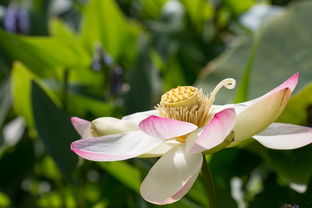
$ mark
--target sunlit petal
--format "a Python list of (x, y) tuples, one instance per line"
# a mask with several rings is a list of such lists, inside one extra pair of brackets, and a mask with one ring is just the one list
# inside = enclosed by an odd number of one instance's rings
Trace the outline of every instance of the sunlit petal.
[(157, 161), (155, 165), (151, 169), (141, 185), (140, 192), (143, 198), (148, 201), (155, 204), (167, 204), (172, 203), (182, 198), (188, 191), (192, 186), (198, 175), (203, 161), (203, 156), (200, 154), (196, 154), (190, 155), (185, 153), (184, 145), (180, 145), (180, 146), (171, 150)]
[(197, 126), (191, 123), (181, 121), (172, 119), (165, 118), (157, 116), (151, 116), (147, 118), (140, 122), (139, 126), (141, 130), (145, 132), (147, 134), (154, 137), (166, 139), (172, 138), (184, 135), (193, 131), (197, 128)]
[(206, 126), (200, 131), (196, 131), (189, 136), (186, 140), (186, 148), (188, 153), (192, 154), (202, 152), (210, 149), (222, 143), (224, 140), (230, 133), (233, 128), (235, 121), (235, 116), (236, 116), (234, 108), (229, 108), (221, 111), (215, 114), (214, 115)]
[(274, 149), (294, 149), (302, 147), (312, 143), (312, 128), (295, 125), (279, 123), (273, 123), (267, 128), (263, 131), (257, 135), (252, 137), (255, 139), (263, 145), (269, 148)]
[(76, 117), (72, 117), (71, 120), (71, 122), (74, 127), (79, 134), (82, 138), (88, 138), (92, 137), (90, 130), (91, 121), (90, 123), (89, 121)]
[(232, 146), (245, 139), (257, 134), (266, 128), (272, 123), (273, 123), (283, 110), (287, 103), (290, 97), (291, 91), (287, 88), (271, 94), (260, 99), (248, 106), (242, 111), (239, 106), (239, 112), (236, 117), (236, 122), (233, 129), (235, 136), (235, 141), (229, 146)]
[(85, 139), (74, 141), (71, 145), (71, 150), (73, 151), (81, 157), (89, 160), (98, 161), (114, 161), (123, 160), (139, 156), (153, 149), (159, 145), (164, 141), (157, 138), (151, 137), (147, 135), (141, 131), (132, 131), (127, 133), (110, 135), (91, 139)]
[(96, 119), (91, 122), (91, 129), (93, 136), (104, 136), (114, 134), (122, 133), (132, 131), (139, 130), (138, 125), (135, 123), (127, 120), (123, 120), (111, 117), (101, 117)]

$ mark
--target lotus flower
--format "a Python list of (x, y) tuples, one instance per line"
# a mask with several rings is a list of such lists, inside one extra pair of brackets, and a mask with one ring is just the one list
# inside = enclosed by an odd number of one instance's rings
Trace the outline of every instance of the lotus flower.
[(231, 89), (235, 87), (235, 79), (226, 79), (221, 81), (209, 95), (204, 95), (202, 91), (194, 87), (188, 86), (180, 86), (165, 93), (154, 110), (136, 113), (120, 119), (105, 117), (99, 118), (91, 122), (75, 117), (71, 118), (73, 125), (83, 139), (75, 141), (71, 144), (71, 150), (83, 158), (95, 161), (115, 161), (138, 157), (161, 157), (151, 169), (141, 185), (140, 192), (143, 198), (151, 203), (160, 204), (172, 203), (182, 198), (192, 186), (200, 172), (203, 161), (203, 154), (215, 152), (227, 147), (235, 146), (242, 141), (252, 137), (266, 147), (274, 149), (295, 149), (312, 143), (312, 129), (307, 127), (278, 123), (272, 123), (280, 115), (287, 103), (298, 81), (299, 74), (296, 74), (276, 88), (261, 97), (243, 103), (223, 105), (213, 105), (216, 94), (223, 87)]

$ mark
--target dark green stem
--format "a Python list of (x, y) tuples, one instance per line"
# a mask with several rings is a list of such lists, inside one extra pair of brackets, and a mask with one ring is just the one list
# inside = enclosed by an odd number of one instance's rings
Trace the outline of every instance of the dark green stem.
[(216, 197), (215, 187), (214, 184), (212, 175), (210, 170), (208, 166), (208, 162), (205, 156), (206, 155), (203, 155), (204, 159), (201, 171), (202, 171), (202, 174), (204, 186), (207, 192), (208, 196), (209, 204), (209, 208), (217, 208)]
[(63, 110), (66, 111), (67, 109), (68, 90), (69, 76), (69, 70), (67, 69), (64, 70), (63, 79), (62, 94), (62, 102)]

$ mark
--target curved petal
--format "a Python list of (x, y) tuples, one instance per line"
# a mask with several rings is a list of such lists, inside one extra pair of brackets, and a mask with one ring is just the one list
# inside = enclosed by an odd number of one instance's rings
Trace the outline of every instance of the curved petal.
[(122, 117), (122, 120), (128, 120), (133, 122), (137, 124), (138, 124), (143, 120), (148, 117), (154, 115), (159, 116), (159, 114), (158, 110), (148, 110), (150, 111), (145, 111), (132, 114)]
[(82, 138), (88, 138), (92, 137), (90, 129), (91, 124), (92, 123), (88, 121), (77, 117), (71, 117), (71, 122), (74, 127), (78, 133)]
[(155, 204), (167, 204), (172, 203), (182, 198), (189, 190), (192, 186), (196, 179), (200, 171), (203, 160), (202, 154), (196, 154), (190, 155), (185, 153), (185, 145), (180, 145), (180, 146), (171, 150), (157, 161), (155, 165), (151, 169), (141, 185), (140, 191), (141, 195), (145, 200)]
[(71, 145), (71, 150), (73, 151), (81, 157), (89, 160), (98, 161), (114, 161), (123, 160), (139, 156), (153, 149), (159, 145), (164, 141), (157, 138), (151, 137), (145, 134), (141, 131), (126, 132), (128, 133), (110, 135), (91, 139), (85, 139), (74, 141)]
[(241, 141), (250, 137), (257, 134), (266, 128), (272, 123), (273, 123), (283, 110), (287, 103), (290, 97), (291, 91), (287, 88), (286, 88), (264, 97), (258, 100), (254, 103), (248, 106), (244, 110), (238, 109), (239, 113), (237, 111), (236, 122), (233, 129), (235, 136), (235, 141), (229, 146), (233, 146)]
[(98, 137), (100, 136), (104, 136), (113, 134), (117, 134), (126, 132), (139, 130), (138, 125), (133, 122), (126, 120), (117, 119), (112, 117), (101, 117), (96, 119), (91, 122), (91, 131), (93, 135)]
[(267, 128), (263, 131), (257, 135), (252, 138), (256, 139), (259, 142), (266, 147), (273, 149), (282, 149), (280, 150), (289, 149), (294, 149), (299, 148), (312, 143), (312, 128), (295, 125), (278, 123), (273, 123)]
[(199, 132), (195, 133), (195, 132), (188, 136), (186, 140), (186, 148), (188, 153), (192, 154), (202, 152), (210, 149), (215, 147), (223, 142), (225, 138), (229, 135), (234, 126), (236, 114), (234, 108), (227, 108), (215, 114), (214, 115), (206, 126)]
[(147, 134), (154, 137), (166, 139), (182, 136), (189, 133), (193, 131), (197, 128), (197, 126), (191, 123), (181, 121), (157, 116), (150, 116), (139, 123), (139, 128)]

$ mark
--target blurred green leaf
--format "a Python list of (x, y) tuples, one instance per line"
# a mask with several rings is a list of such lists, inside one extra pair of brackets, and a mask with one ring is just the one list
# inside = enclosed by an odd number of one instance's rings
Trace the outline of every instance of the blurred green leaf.
[(140, 111), (149, 110), (153, 107), (153, 101), (154, 89), (159, 85), (156, 72), (157, 72), (153, 63), (152, 62), (150, 47), (150, 39), (146, 36), (142, 36), (140, 40), (140, 45), (139, 54), (134, 67), (129, 73), (131, 73), (129, 77), (129, 81), (130, 89), (127, 93), (125, 97), (125, 106), (126, 114), (128, 114)]
[(75, 38), (73, 31), (69, 28), (69, 26), (60, 19), (56, 18), (50, 20), (49, 27), (50, 34), (55, 37), (62, 38), (67, 38), (71, 39)]
[(11, 86), (12, 100), (14, 109), (17, 114), (24, 117), (28, 125), (33, 126), (33, 120), (31, 108), (30, 88), (31, 80), (37, 80), (39, 79), (22, 64), (19, 62), (15, 62), (12, 68), (11, 82)]
[(70, 177), (74, 170), (78, 161), (76, 156), (70, 151), (70, 144), (75, 138), (79, 138), (79, 136), (71, 125), (69, 117), (62, 111), (55, 104), (39, 85), (32, 81), (32, 89), (31, 93), (33, 113), (36, 128), (38, 132), (39, 137), (43, 143), (48, 153), (54, 160), (58, 166), (65, 176)]
[(106, 102), (96, 99), (85, 96), (73, 94), (69, 94), (68, 99), (68, 106), (70, 106), (68, 110), (69, 113), (76, 116), (82, 116), (89, 115), (94, 117), (109, 116), (113, 116), (115, 106), (111, 103)]
[(6, 54), (11, 61), (18, 60), (22, 62), (31, 70), (36, 74), (41, 76), (49, 74), (50, 76), (53, 75), (53, 72), (45, 69), (53, 69), (58, 67), (69, 68), (79, 68), (90, 65), (90, 58), (83, 48), (78, 45), (74, 40), (58, 38), (42, 37), (29, 37), (10, 34), (0, 30), (0, 50)]
[(234, 101), (234, 103), (237, 103), (246, 101), (248, 99), (249, 87), (250, 82), (250, 78), (252, 71), (252, 67), (254, 63), (255, 56), (259, 46), (259, 42), (262, 34), (262, 29), (257, 35), (254, 42), (249, 55), (246, 66), (238, 87), (237, 90)]
[(246, 0), (242, 1), (239, 3), (238, 4), (236, 0), (223, 0), (221, 1), (225, 8), (229, 9), (235, 16), (239, 16), (240, 15), (244, 12), (246, 12), (249, 8), (257, 3), (256, 0)]
[(59, 103), (57, 98), (51, 92), (48, 88), (44, 86), (41, 80), (20, 62), (15, 62), (12, 68), (11, 83), (11, 93), (13, 105), (15, 112), (19, 115), (25, 118), (26, 121), (28, 125), (32, 127), (34, 126), (33, 121), (33, 117), (31, 105), (31, 81), (33, 80), (40, 84), (46, 91), (55, 102)]
[(0, 129), (1, 129), (4, 122), (9, 111), (11, 107), (12, 101), (11, 102), (10, 87), (10, 80), (8, 79), (1, 83), (0, 88)]
[[(300, 72), (301, 78), (297, 88), (298, 90), (312, 80), (312, 75), (311, 71), (312, 63), (312, 55), (311, 51), (312, 43), (312, 22), (310, 21), (312, 17), (311, 8), (312, 10), (312, 1), (303, 1), (292, 4), (283, 14), (276, 17), (264, 27), (255, 59), (252, 68), (252, 72), (250, 80), (250, 96), (255, 97), (260, 95), (273, 88), (297, 72)], [(205, 72), (199, 78), (196, 85), (207, 90), (211, 89), (221, 80), (227, 77), (232, 77), (238, 80), (241, 78), (253, 43), (252, 39), (250, 38), (241, 38), (235, 41), (234, 47), (228, 49), (228, 51), (207, 66)], [(218, 100), (224, 102), (232, 101), (234, 93), (228, 90), (223, 90), (218, 96)]]
[(139, 170), (135, 167), (132, 166), (126, 162), (120, 161), (116, 162), (112, 162), (108, 163), (109, 162), (103, 163), (99, 163), (99, 165), (114, 177), (117, 179), (129, 188), (138, 193), (139, 193), (140, 186), (141, 182), (141, 176)]
[(81, 33), (80, 33), (82, 42), (88, 50), (90, 54), (93, 54), (94, 48), (96, 43), (101, 43), (105, 51), (114, 58), (114, 60), (118, 62), (121, 57), (127, 60), (132, 60), (136, 55), (136, 51), (137, 37), (139, 29), (136, 25), (132, 24), (126, 20), (114, 0), (110, 0), (90, 0), (84, 9), (84, 17), (81, 28)]
[(142, 0), (142, 9), (141, 13), (142, 17), (143, 17), (147, 19), (154, 19), (156, 20), (160, 18), (162, 9), (164, 5), (168, 0), (156, 0), (158, 1), (152, 0)]
[(183, 4), (187, 14), (188, 14), (193, 25), (195, 25), (197, 29), (201, 30), (206, 22), (213, 17), (213, 7), (211, 3), (211, 2), (203, 0), (194, 0), (190, 1), (186, 0), (182, 0), (181, 3)]
[(18, 144), (5, 150), (0, 158), (0, 173), (0, 189), (8, 193), (9, 194), (13, 194), (15, 189), (19, 188), (21, 184), (20, 183), (26, 178), (31, 175), (32, 171), (35, 161), (35, 154), (33, 144), (31, 138), (22, 138)]

